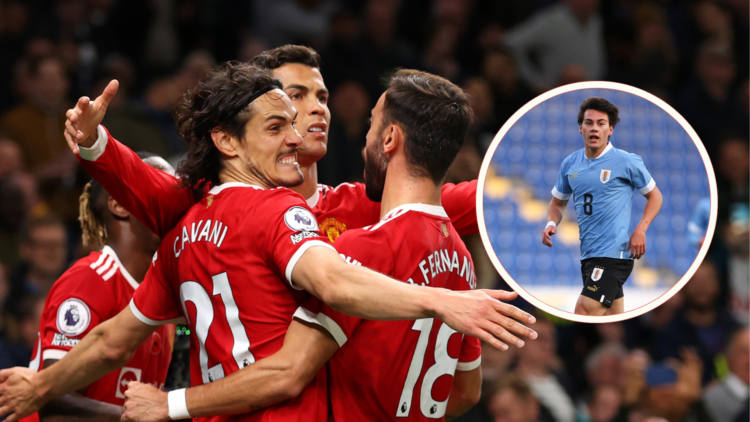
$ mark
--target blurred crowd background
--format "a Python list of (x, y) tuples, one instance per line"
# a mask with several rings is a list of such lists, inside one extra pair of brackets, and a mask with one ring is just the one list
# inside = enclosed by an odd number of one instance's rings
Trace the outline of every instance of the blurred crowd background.
[[(177, 161), (184, 148), (170, 116), (174, 103), (212, 64), (231, 59), (248, 60), (263, 50), (291, 42), (314, 46), (323, 56), (322, 72), (330, 93), (331, 122), (328, 154), (319, 165), (320, 183), (333, 184), (362, 179), (361, 149), (364, 145), (369, 111), (382, 91), (384, 79), (397, 67), (417, 68), (439, 74), (465, 87), (477, 118), (471, 134), (447, 179), (454, 182), (476, 178), (482, 157), (495, 133), (516, 110), (543, 91), (568, 83), (589, 80), (608, 80), (630, 84), (655, 94), (674, 106), (697, 131), (712, 159), (719, 185), (719, 220), (709, 256), (681, 293), (653, 312), (625, 322), (600, 325), (577, 324), (541, 315), (535, 328), (541, 336), (520, 350), (501, 353), (487, 348), (483, 357), (484, 399), (462, 421), (556, 422), (591, 421), (748, 421), (748, 381), (750, 366), (747, 319), (728, 312), (730, 297), (736, 307), (748, 309), (748, 294), (732, 294), (728, 281), (732, 273), (748, 282), (748, 107), (748, 0), (689, 1), (685, 0), (513, 0), (13, 0), (0, 0), (0, 353), (0, 367), (28, 365), (45, 296), (58, 276), (86, 251), (81, 245), (77, 200), (87, 179), (62, 137), (65, 111), (82, 95), (96, 97), (111, 78), (120, 80), (120, 89), (103, 122), (117, 138), (135, 150), (150, 151)], [(474, 238), (470, 238), (482, 287), (504, 286)]]

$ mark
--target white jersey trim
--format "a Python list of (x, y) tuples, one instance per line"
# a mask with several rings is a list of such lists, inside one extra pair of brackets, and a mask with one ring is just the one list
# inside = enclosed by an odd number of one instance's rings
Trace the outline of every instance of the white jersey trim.
[(68, 353), (68, 351), (56, 349), (47, 349), (42, 352), (42, 361), (50, 359), (54, 359), (59, 360), (64, 358)]
[(134, 299), (131, 299), (129, 306), (131, 310), (138, 320), (142, 322), (147, 325), (154, 326), (159, 326), (167, 324), (174, 324), (178, 323), (185, 324), (187, 320), (183, 317), (180, 317), (172, 319), (166, 320), (154, 320), (147, 317), (138, 309), (134, 302)]
[(38, 372), (39, 370), (41, 359), (42, 350), (41, 349), (41, 333), (38, 333), (37, 345), (36, 349), (36, 354), (34, 359), (30, 361), (29, 368)]
[(370, 226), (363, 228), (372, 231), (376, 230), (381, 227), (386, 223), (393, 220), (410, 211), (414, 211), (445, 218), (449, 218), (443, 207), (439, 206), (419, 203), (407, 203), (394, 208), (387, 213), (378, 223), (371, 227)]
[(134, 289), (138, 289), (139, 283), (133, 278), (122, 264), (115, 252), (111, 247), (105, 245), (102, 250), (103, 255), (105, 253), (112, 257), (116, 266), (109, 272), (102, 277), (107, 281), (113, 274), (117, 267), (123, 276)]
[(644, 187), (638, 190), (643, 195), (647, 194), (653, 190), (656, 186), (655, 180), (652, 177), (650, 182)]
[(295, 286), (292, 280), (292, 274), (294, 267), (305, 252), (310, 248), (314, 246), (321, 246), (329, 248), (336, 251), (334, 247), (329, 244), (319, 240), (311, 240), (301, 245), (293, 255), (287, 265), (285, 272), (285, 276), (291, 287), (297, 290), (305, 290)]
[[(599, 156), (595, 158), (591, 158), (590, 160), (596, 160), (601, 158), (612, 149), (613, 149), (613, 145), (609, 141), (608, 144), (603, 151)], [(584, 149), (584, 157), (586, 157), (588, 159), (585, 154), (585, 147)]]
[(224, 189), (238, 187), (246, 187), (253, 188), (259, 190), (264, 190), (264, 188), (256, 185), (248, 184), (240, 182), (228, 182), (220, 185), (214, 186), (211, 190), (210, 188), (209, 194), (214, 195), (218, 194), (224, 190)]
[(456, 369), (458, 371), (466, 372), (471, 371), (481, 366), (481, 356), (476, 359), (476, 360), (469, 362), (458, 362)]
[(95, 161), (99, 159), (104, 152), (108, 143), (108, 139), (106, 131), (102, 125), (97, 126), (97, 140), (91, 147), (87, 148), (79, 145), (79, 156), (84, 159), (88, 161)]
[(306, 199), (306, 201), (308, 205), (311, 209), (315, 207), (318, 204), (320, 196), (320, 192), (319, 189), (316, 189), (314, 194), (311, 197)]
[(553, 189), (551, 192), (554, 197), (560, 200), (570, 200), (568, 199), (572, 196), (572, 192), (571, 194), (567, 194), (559, 192), (556, 188), (557, 187), (553, 187)]
[(293, 316), (293, 317), (309, 323), (316, 324), (326, 329), (334, 338), (334, 339), (341, 348), (347, 342), (348, 338), (341, 328), (333, 319), (322, 313), (314, 313), (302, 307), (299, 307)]

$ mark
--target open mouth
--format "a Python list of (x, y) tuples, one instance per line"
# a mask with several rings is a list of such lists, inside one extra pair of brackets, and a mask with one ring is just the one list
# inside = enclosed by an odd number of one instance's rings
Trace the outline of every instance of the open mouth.
[(600, 139), (598, 135), (592, 135), (588, 138), (591, 140), (598, 140)]
[(314, 123), (309, 126), (307, 132), (310, 133), (325, 133), (327, 128), (327, 124), (324, 122), (317, 122), (319, 123)]
[(297, 161), (297, 154), (296, 152), (292, 154), (287, 154), (282, 156), (278, 158), (277, 162), (281, 164), (295, 164)]

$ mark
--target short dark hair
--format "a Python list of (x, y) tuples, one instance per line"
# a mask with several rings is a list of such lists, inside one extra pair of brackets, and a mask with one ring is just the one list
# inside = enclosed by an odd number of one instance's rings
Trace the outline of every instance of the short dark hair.
[(578, 122), (579, 126), (582, 125), (585, 111), (590, 109), (600, 111), (608, 114), (609, 125), (614, 128), (620, 121), (619, 116), (619, 108), (607, 100), (599, 97), (590, 97), (581, 102), (578, 118)]
[(525, 401), (530, 400), (536, 400), (536, 399), (530, 387), (526, 381), (518, 375), (514, 373), (508, 373), (503, 375), (497, 380), (490, 383), (486, 389), (485, 394), (486, 398), (488, 399), (497, 394), (507, 389), (511, 390), (520, 399)]
[(401, 69), (393, 75), (386, 90), (383, 111), (384, 115), (381, 130), (391, 123), (399, 124), (405, 135), (405, 153), (412, 175), (420, 177), (428, 176), (437, 184), (441, 183), (448, 169), (463, 145), (468, 133), (472, 118), (472, 112), (466, 95), (462, 89), (444, 78), (417, 70)]
[(185, 93), (175, 109), (176, 123), (180, 134), (188, 145), (187, 158), (179, 164), (177, 171), (181, 177), (181, 186), (192, 190), (196, 198), (201, 198), (207, 186), (220, 184), (219, 172), (222, 168), (221, 157), (211, 138), (211, 134), (215, 127), (220, 127), (229, 134), (242, 139), (245, 135), (245, 126), (254, 114), (254, 107), (248, 107), (247, 101), (251, 95), (271, 86), (283, 87), (282, 83), (267, 70), (247, 63), (230, 61), (210, 69), (198, 85)]
[(276, 69), (284, 65), (296, 63), (306, 65), (318, 69), (320, 68), (321, 58), (318, 52), (308, 46), (287, 44), (283, 46), (262, 52), (253, 58), (251, 63), (258, 67), (271, 70)]
[(20, 238), (23, 243), (28, 243), (31, 239), (31, 233), (36, 229), (42, 227), (58, 227), (65, 231), (65, 227), (63, 223), (55, 214), (49, 213), (39, 216), (31, 216), (22, 223), (20, 233)]

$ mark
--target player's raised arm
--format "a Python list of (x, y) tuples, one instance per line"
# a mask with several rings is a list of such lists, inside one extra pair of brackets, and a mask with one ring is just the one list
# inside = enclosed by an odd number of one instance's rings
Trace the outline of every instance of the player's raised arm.
[(177, 179), (172, 175), (156, 169), (143, 162), (137, 154), (111, 136), (105, 128), (100, 125), (110, 101), (117, 92), (118, 81), (113, 80), (105, 89), (101, 96), (92, 102), (88, 97), (82, 97), (75, 106), (66, 112), (67, 120), (64, 135), (71, 150), (76, 154), (83, 168), (95, 179), (127, 210), (150, 230), (161, 237), (173, 227), (195, 201), (190, 190), (179, 188)]
[(646, 253), (646, 231), (649, 226), (657, 216), (663, 203), (663, 198), (658, 187), (654, 186), (653, 189), (644, 195), (647, 200), (642, 218), (630, 237), (628, 247), (625, 249), (630, 251), (630, 258), (639, 259)]
[(174, 419), (237, 414), (251, 412), (296, 397), (301, 392), (339, 348), (338, 344), (325, 329), (317, 325), (304, 323), (294, 319), (290, 326), (281, 349), (272, 355), (214, 382), (167, 393), (146, 384), (132, 382), (125, 393), (126, 401), (123, 411), (123, 419), (141, 422), (158, 422)]
[(58, 363), (39, 372), (26, 368), (11, 368), (0, 371), (0, 417), (8, 415), (6, 421), (14, 422), (39, 410), (42, 406), (53, 398), (74, 392), (127, 363), (131, 359), (134, 352), (158, 327), (144, 324), (134, 316), (130, 308), (125, 308), (120, 314), (96, 327)]
[(345, 314), (371, 320), (403, 320), (427, 318), (438, 318), (459, 332), (479, 338), (502, 350), (507, 350), (508, 346), (503, 341), (518, 345), (524, 343), (511, 333), (535, 339), (536, 333), (513, 319), (528, 323), (536, 322), (531, 315), (501, 301), (514, 299), (517, 295), (513, 292), (482, 290), (456, 292), (444, 289), (417, 286), (397, 281), (361, 266), (347, 264), (332, 248), (310, 247), (299, 259), (292, 272), (292, 279), (295, 285), (306, 290), (322, 300), (332, 308)]

